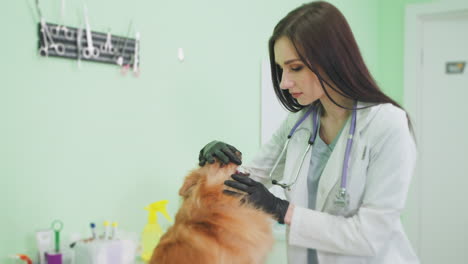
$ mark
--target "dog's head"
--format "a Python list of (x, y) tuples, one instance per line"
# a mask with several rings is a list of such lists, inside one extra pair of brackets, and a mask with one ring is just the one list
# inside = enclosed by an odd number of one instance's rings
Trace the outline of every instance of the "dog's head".
[[(183, 185), (179, 191), (179, 195), (183, 197), (187, 197), (190, 193), (193, 188), (192, 187), (202, 182), (209, 186), (219, 185), (223, 185), (224, 181), (227, 180), (236, 172), (238, 165), (231, 162), (227, 164), (223, 164), (218, 160), (216, 158), (214, 163), (206, 163), (206, 165), (198, 168), (194, 170), (186, 177)], [(241, 159), (241, 153), (239, 152), (235, 154)]]

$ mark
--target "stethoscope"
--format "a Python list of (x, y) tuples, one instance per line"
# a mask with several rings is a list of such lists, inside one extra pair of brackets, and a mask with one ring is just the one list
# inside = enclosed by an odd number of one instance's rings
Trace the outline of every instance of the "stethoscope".
[[(305, 158), (311, 147), (314, 143), (316, 139), (318, 131), (318, 123), (319, 111), (315, 111), (316, 106), (311, 106), (304, 115), (293, 127), (288, 135), (286, 142), (269, 175), (270, 179), (272, 180), (272, 184), (277, 185), (285, 189), (290, 190), (292, 186), (296, 183)], [(295, 173), (295, 177), (293, 181), (289, 183), (282, 183), (273, 179), (273, 174), (280, 161), (283, 157), (289, 144), (291, 138), (297, 129), (311, 113), (313, 117), (313, 131), (310, 138), (309, 137), (308, 145), (301, 158), (301, 161), (299, 166)], [(340, 188), (335, 198), (335, 205), (342, 207), (346, 207), (349, 202), (349, 195), (347, 192), (347, 176), (350, 156), (356, 124), (356, 112), (357, 100), (353, 107), (351, 123), (349, 131), (343, 164)]]

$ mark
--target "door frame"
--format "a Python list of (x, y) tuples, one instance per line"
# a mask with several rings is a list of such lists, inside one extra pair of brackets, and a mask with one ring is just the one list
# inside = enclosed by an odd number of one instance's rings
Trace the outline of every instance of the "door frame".
[[(436, 17), (452, 16), (459, 13), (468, 12), (468, 1), (452, 1), (446, 0), (441, 2), (421, 4), (410, 4), (406, 6), (405, 11), (404, 57), (404, 104), (409, 113), (416, 118), (419, 116), (419, 96), (423, 87), (421, 87), (422, 73), (422, 62), (423, 56), (422, 52), (423, 22), (428, 19)], [(417, 127), (417, 122), (414, 127)]]
[[(415, 134), (416, 140), (421, 139), (422, 133), (419, 122), (422, 120), (421, 101), (423, 86), (423, 70), (422, 70), (424, 54), (423, 53), (423, 24), (425, 20), (441, 17), (452, 16), (461, 13), (468, 12), (468, 1), (443, 0), (438, 2), (418, 4), (408, 4), (405, 8), (404, 56), (404, 77), (403, 100), (405, 108), (410, 115)], [(411, 189), (408, 195), (408, 201), (406, 215), (409, 217), (407, 226), (411, 229), (409, 233), (414, 235), (412, 241), (419, 257), (421, 258), (422, 230), (421, 229), (423, 219), (421, 219), (423, 198), (421, 189), (424, 185), (423, 178), (420, 172), (421, 158), (419, 158), (417, 163), (412, 182)], [(423, 156), (423, 153), (419, 153), (419, 157)]]

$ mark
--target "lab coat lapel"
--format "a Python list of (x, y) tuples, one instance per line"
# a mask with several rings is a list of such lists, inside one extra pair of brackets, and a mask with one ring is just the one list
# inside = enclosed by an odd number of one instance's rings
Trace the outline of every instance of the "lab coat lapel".
[[(349, 129), (351, 122), (351, 118), (349, 118), (344, 127), (332, 153), (326, 165), (320, 178), (319, 183), (316, 204), (316, 209), (322, 211), (325, 203), (329, 195), (336, 195), (332, 191), (334, 186), (338, 183), (340, 185), (342, 173), (343, 164), (347, 141), (349, 133)], [(366, 127), (371, 115), (370, 113), (375, 113), (376, 106), (361, 110), (357, 110), (356, 128), (353, 140), (353, 147), (354, 149), (360, 140), (360, 131), (365, 127)], [(357, 107), (360, 108), (369, 104), (359, 102)], [(353, 164), (355, 160), (352, 154), (350, 157), (349, 164)]]
[(349, 126), (350, 122), (348, 121), (345, 126), (326, 165), (323, 171), (319, 181), (316, 204), (316, 209), (322, 211), (325, 202), (333, 187), (340, 178), (343, 165), (343, 159), (346, 146), (346, 141), (349, 130)]

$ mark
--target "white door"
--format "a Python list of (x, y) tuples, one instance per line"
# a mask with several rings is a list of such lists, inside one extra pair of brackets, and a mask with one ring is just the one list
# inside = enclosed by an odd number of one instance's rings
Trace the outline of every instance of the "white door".
[(418, 147), (420, 155), (419, 159), (421, 203), (420, 214), (419, 244), (421, 263), (428, 264), (453, 263), (468, 263), (468, 68), (465, 64), (463, 73), (447, 73), (447, 67), (454, 72), (461, 71), (464, 63), (468, 63), (468, 11), (428, 17), (423, 20), (423, 42), (422, 68), (423, 80), (419, 98), (420, 114), (418, 122), (420, 126)]

